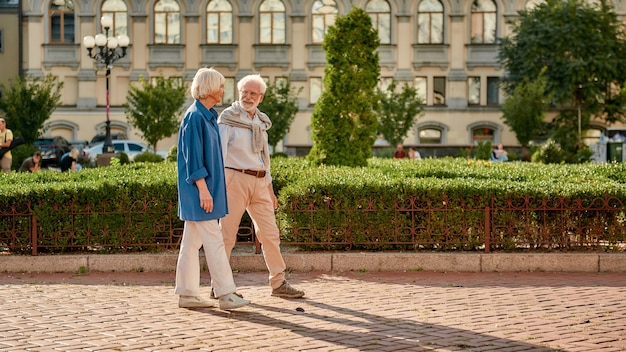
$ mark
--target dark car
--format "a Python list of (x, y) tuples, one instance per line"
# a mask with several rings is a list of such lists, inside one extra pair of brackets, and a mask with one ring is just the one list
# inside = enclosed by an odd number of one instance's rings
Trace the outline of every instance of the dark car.
[(63, 155), (71, 150), (72, 148), (71, 144), (64, 138), (60, 136), (53, 137), (44, 137), (40, 138), (34, 142), (34, 146), (40, 149), (42, 155), (41, 162), (42, 168), (50, 165), (57, 165)]
[[(88, 147), (93, 147), (94, 145), (105, 141), (106, 134), (98, 134), (93, 137), (89, 143)], [(126, 140), (128, 139), (126, 133), (120, 132), (118, 133), (111, 133), (111, 140)]]

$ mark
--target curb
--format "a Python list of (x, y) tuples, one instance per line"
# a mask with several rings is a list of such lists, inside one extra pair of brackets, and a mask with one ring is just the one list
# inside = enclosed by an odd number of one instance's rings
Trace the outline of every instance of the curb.
[[(318, 252), (320, 253), (282, 253), (288, 269), (295, 272), (323, 271), (328, 272), (365, 271), (371, 272), (394, 271), (476, 272), (626, 272), (626, 253), (443, 253), (407, 253), (401, 252), (363, 253)], [(176, 270), (177, 252), (167, 254), (106, 254), (18, 256), (14, 255), (0, 255), (0, 271), (7, 272), (76, 272), (80, 271), (117, 272), (170, 272)], [(267, 270), (262, 254), (251, 254), (233, 253), (231, 257), (231, 266), (233, 270), (253, 272)], [(202, 269), (206, 271), (206, 262), (201, 259)]]

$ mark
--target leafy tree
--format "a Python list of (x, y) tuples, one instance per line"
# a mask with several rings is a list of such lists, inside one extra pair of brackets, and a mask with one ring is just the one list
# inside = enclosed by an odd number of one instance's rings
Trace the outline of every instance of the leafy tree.
[(63, 86), (63, 82), (57, 82), (57, 78), (51, 74), (47, 74), (44, 79), (37, 77), (27, 75), (23, 76), (19, 76), (15, 79), (10, 81), (10, 85), (8, 89), (2, 84), (0, 85), (5, 93), (0, 99), (0, 109), (5, 113), (8, 126), (14, 133), (14, 135), (21, 135), (27, 144), (32, 144), (42, 135), (44, 122), (49, 119), (51, 115), (61, 104), (61, 90)]
[(372, 147), (375, 141), (378, 122), (373, 110), (375, 103), (375, 90), (380, 72), (378, 52), (379, 40), (377, 32), (373, 27), (369, 16), (362, 8), (353, 8), (347, 15), (338, 17), (334, 25), (329, 28), (323, 44), (326, 55), (327, 66), (325, 67), (324, 90), (313, 111), (311, 119), (312, 135), (314, 144), (308, 156), (309, 161), (314, 164), (357, 166), (367, 165), (367, 160), (372, 154)]
[(545, 112), (548, 108), (551, 98), (545, 93), (546, 80), (541, 74), (538, 79), (532, 81), (526, 77), (520, 84), (516, 85), (512, 95), (508, 96), (502, 108), (504, 122), (511, 128), (524, 150), (524, 154), (528, 156), (528, 148), (531, 140), (542, 132), (546, 130), (545, 119)]
[(262, 103), (257, 107), (271, 118), (272, 126), (268, 131), (268, 141), (274, 153), (276, 152), (276, 146), (284, 137), (288, 132), (291, 125), (298, 111), (297, 95), (302, 91), (302, 87), (299, 89), (292, 87), (289, 81), (268, 85)]
[[(545, 69), (545, 92), (552, 96), (556, 105), (560, 110), (560, 115), (553, 124), (554, 132), (561, 128), (568, 127), (573, 130), (577, 129), (579, 116), (577, 112), (579, 107), (582, 130), (586, 129), (592, 116), (609, 124), (624, 121), (626, 100), (623, 88), (626, 81), (626, 66), (622, 64), (626, 53), (626, 38), (623, 24), (617, 17), (611, 6), (604, 0), (591, 4), (582, 0), (547, 0), (531, 10), (520, 11), (519, 21), (512, 23), (512, 36), (502, 39), (499, 55), (500, 60), (508, 75), (503, 81), (505, 89), (509, 94), (513, 94), (517, 86), (524, 83), (525, 78), (533, 80), (539, 77)], [(583, 149), (579, 132), (553, 136), (567, 154), (573, 156)], [(568, 162), (575, 162), (574, 158), (569, 158)]]
[(410, 86), (405, 82), (400, 92), (397, 91), (398, 82), (394, 79), (387, 88), (385, 92), (377, 87), (378, 104), (376, 110), (378, 121), (378, 132), (382, 134), (387, 142), (394, 146), (402, 142), (416, 121), (418, 117), (423, 111), (423, 101), (418, 97), (416, 88)]
[(165, 78), (161, 75), (154, 79), (152, 83), (141, 75), (138, 86), (134, 85), (131, 86), (127, 97), (127, 103), (123, 104), (127, 118), (130, 124), (142, 132), (144, 138), (152, 148), (156, 151), (156, 146), (159, 141), (176, 133), (179, 127), (179, 116), (182, 112), (183, 105), (186, 99), (186, 95), (187, 85), (178, 78), (173, 77), (169, 78)]

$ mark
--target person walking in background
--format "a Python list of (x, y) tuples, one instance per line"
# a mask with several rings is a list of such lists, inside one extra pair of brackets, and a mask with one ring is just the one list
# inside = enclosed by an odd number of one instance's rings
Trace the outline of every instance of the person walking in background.
[(410, 147), (409, 152), (409, 158), (413, 160), (421, 160), (421, 156), (419, 152), (415, 149), (412, 147)]
[(299, 298), (304, 296), (304, 292), (291, 286), (286, 280), (285, 275), (286, 266), (280, 248), (280, 234), (276, 222), (275, 212), (277, 201), (273, 190), (270, 172), (270, 160), (267, 131), (272, 124), (269, 118), (257, 108), (263, 99), (267, 84), (260, 75), (247, 75), (238, 82), (239, 99), (221, 113), (218, 122), (219, 123), (227, 182), (227, 194), (230, 213), (220, 221), (227, 253), (229, 257), (236, 242), (238, 230), (243, 214), (246, 210), (254, 224), (257, 236), (262, 246), (263, 255), (269, 272), (269, 283), (272, 288), (272, 296), (288, 298)]
[(19, 172), (30, 172), (30, 173), (39, 171), (40, 169), (41, 156), (41, 152), (38, 150), (34, 152), (32, 156), (27, 158), (23, 161), (19, 170)]
[(405, 150), (404, 152), (403, 146), (402, 144), (398, 144), (396, 150), (393, 155), (393, 158), (401, 159), (406, 157), (407, 156)]
[(498, 144), (498, 146), (493, 148), (494, 149), (491, 154), (491, 161), (498, 162), (503, 162), (508, 161), (508, 154), (506, 150), (505, 151), (502, 144)]
[(212, 290), (219, 299), (219, 308), (226, 310), (235, 309), (251, 303), (237, 295), (231, 267), (224, 245), (224, 239), (217, 221), (228, 213), (223, 159), (216, 111), (213, 107), (220, 101), (224, 92), (225, 78), (217, 71), (211, 68), (202, 68), (197, 71), (191, 85), (191, 92), (194, 102), (187, 110), (182, 120), (180, 128), (177, 155), (178, 215), (184, 222), (183, 234), (177, 264), (175, 294), (179, 294), (179, 307), (184, 308), (210, 307), (214, 305), (200, 297), (200, 275), (199, 248), (203, 247), (213, 286)]
[[(0, 118), (0, 148), (9, 148), (13, 140), (13, 134), (11, 130), (7, 128), (6, 121), (4, 118)], [(11, 171), (12, 159), (11, 151), (7, 151), (0, 159), (0, 166), (3, 172), (8, 173)]]

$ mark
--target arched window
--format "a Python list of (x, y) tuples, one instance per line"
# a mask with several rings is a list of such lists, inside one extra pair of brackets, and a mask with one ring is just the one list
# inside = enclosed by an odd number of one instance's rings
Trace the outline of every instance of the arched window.
[(443, 21), (444, 19), (443, 6), (439, 0), (422, 0), (419, 5), (418, 10), (418, 44), (443, 44)]
[(49, 18), (50, 30), (50, 43), (61, 44), (74, 44), (75, 40), (75, 29), (74, 4), (72, 0), (56, 0), (50, 2)]
[(266, 0), (261, 3), (259, 10), (259, 43), (268, 44), (285, 44), (286, 40), (286, 10), (282, 1), (278, 0)]
[(433, 127), (425, 127), (418, 130), (418, 144), (442, 144), (443, 133), (441, 129)]
[(371, 16), (373, 28), (377, 28), (381, 44), (391, 44), (391, 13), (390, 6), (388, 2), (384, 0), (372, 0), (367, 3), (366, 12)]
[(330, 26), (334, 25), (338, 12), (337, 3), (333, 0), (315, 0), (312, 5), (312, 19), (311, 23), (312, 27), (312, 43), (318, 44), (323, 42), (325, 36)]
[(471, 129), (471, 137), (473, 144), (477, 144), (479, 142), (489, 141), (493, 144), (495, 141), (495, 129), (489, 126), (479, 126)]
[(155, 3), (154, 10), (154, 44), (180, 44), (181, 37), (180, 35), (181, 29), (180, 16), (180, 7), (177, 1), (173, 0), (159, 0)]
[(206, 13), (206, 38), (208, 44), (233, 44), (233, 15), (231, 3), (227, 0), (212, 0), (207, 4)]
[(476, 44), (491, 44), (495, 43), (496, 35), (497, 8), (493, 0), (474, 0), (471, 10), (471, 43)]
[(102, 16), (110, 16), (113, 20), (113, 24), (111, 29), (109, 33), (111, 36), (128, 35), (128, 16), (127, 7), (126, 3), (122, 0), (106, 0), (102, 3), (101, 12)]

